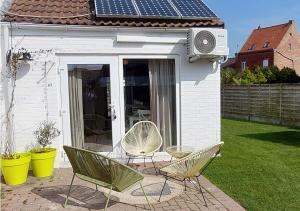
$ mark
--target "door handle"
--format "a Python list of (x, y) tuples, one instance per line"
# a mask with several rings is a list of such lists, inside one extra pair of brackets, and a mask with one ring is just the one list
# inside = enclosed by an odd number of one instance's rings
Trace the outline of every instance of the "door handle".
[(112, 108), (112, 115), (111, 113), (112, 120), (115, 120), (117, 118), (116, 115), (115, 108)]
[(112, 104), (109, 105), (109, 106), (111, 109), (111, 116), (112, 120), (115, 120), (117, 118), (116, 115), (115, 106)]

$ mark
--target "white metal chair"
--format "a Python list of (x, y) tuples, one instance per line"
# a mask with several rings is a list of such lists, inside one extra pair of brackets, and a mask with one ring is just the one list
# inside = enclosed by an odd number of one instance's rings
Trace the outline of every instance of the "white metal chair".
[(129, 157), (127, 165), (128, 163), (129, 165), (130, 160), (135, 158), (142, 157), (144, 160), (144, 166), (145, 164), (145, 158), (150, 157), (156, 172), (156, 169), (155, 164), (153, 160), (154, 153), (158, 151), (161, 148), (162, 144), (162, 138), (160, 133), (157, 127), (153, 122), (149, 121), (141, 121), (133, 125), (133, 126), (125, 135), (121, 141), (121, 145), (123, 149)]
[(206, 168), (220, 152), (223, 142), (220, 143), (202, 150), (200, 150), (178, 160), (176, 160), (169, 164), (163, 167), (159, 170), (162, 175), (165, 176), (165, 181), (159, 198), (159, 202), (165, 186), (168, 179), (174, 179), (179, 181), (183, 181), (185, 185), (185, 191), (186, 189), (186, 181), (192, 182), (193, 179), (198, 183), (198, 187), (206, 205), (206, 201), (204, 197), (202, 189), (200, 184), (198, 178), (203, 172)]

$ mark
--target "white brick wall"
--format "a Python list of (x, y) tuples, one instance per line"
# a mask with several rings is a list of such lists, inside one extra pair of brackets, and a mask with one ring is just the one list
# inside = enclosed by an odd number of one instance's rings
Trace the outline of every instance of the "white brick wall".
[[(41, 54), (35, 54), (34, 60), (29, 62), (29, 65), (24, 66), (17, 81), (16, 96), (16, 104), (14, 108), (14, 125), (15, 137), (18, 151), (24, 150), (34, 142), (33, 132), (39, 122), (46, 118), (46, 113), (45, 104), (47, 103), (49, 111), (48, 115), (49, 119), (58, 122), (58, 127), (61, 127), (61, 117), (59, 116), (60, 102), (60, 78), (57, 72), (59, 57), (54, 54), (58, 52), (73, 53), (86, 53), (108, 55), (106, 54), (129, 55), (135, 54), (142, 55), (174, 55), (180, 58), (179, 64), (180, 92), (181, 90), (180, 102), (181, 132), (182, 144), (201, 147), (205, 145), (214, 144), (220, 140), (220, 75), (219, 68), (214, 68), (212, 63), (205, 61), (199, 61), (192, 64), (187, 62), (186, 53), (186, 47), (184, 44), (160, 43), (116, 43), (115, 39), (118, 33), (129, 34), (133, 35), (137, 34), (151, 37), (157, 40), (160, 36), (182, 39), (186, 37), (185, 32), (135, 32), (132, 30), (129, 32), (87, 32), (71, 31), (69, 32), (50, 30), (19, 29), (15, 31), (14, 44), (19, 47), (24, 47), (31, 51), (36, 51), (40, 49), (49, 50), (53, 50), (53, 53), (46, 57)], [(59, 137), (53, 146), (61, 148), (63, 137)], [(44, 77), (45, 62), (47, 71), (47, 84)], [(45, 91), (47, 88), (47, 102), (45, 101)], [(59, 155), (57, 161), (57, 166), (59, 165), (60, 157)]]
[[(20, 66), (19, 72), (16, 84), (14, 114), (14, 128), (17, 151), (21, 151), (28, 148), (35, 143), (33, 132), (42, 120), (48, 119), (55, 121), (59, 121), (58, 116), (57, 87), (56, 83), (57, 79), (57, 72), (55, 62), (55, 57), (52, 55), (46, 58), (42, 55), (38, 53), (33, 55), (34, 60)], [(45, 77), (45, 69), (46, 68), (47, 74)], [(47, 113), (47, 106), (48, 108), (48, 116)]]
[(199, 61), (193, 64), (187, 64), (185, 59), (183, 58), (181, 70), (181, 106), (182, 138), (182, 143), (197, 147), (203, 147), (220, 141), (220, 80), (220, 73), (218, 68), (217, 72), (213, 70), (213, 66), (210, 62)]

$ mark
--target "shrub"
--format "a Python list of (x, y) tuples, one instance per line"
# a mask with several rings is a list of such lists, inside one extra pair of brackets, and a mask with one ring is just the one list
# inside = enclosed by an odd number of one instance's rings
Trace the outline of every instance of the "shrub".
[(256, 82), (256, 77), (253, 71), (249, 69), (248, 69), (244, 71), (243, 72), (243, 73), (241, 77), (241, 84), (247, 85), (248, 84), (255, 84)]
[(233, 78), (236, 74), (236, 70), (232, 68), (225, 68), (227, 69), (223, 69), (221, 72), (221, 80), (222, 84), (232, 84), (233, 80)]
[(286, 67), (284, 68), (280, 71), (279, 72), (278, 76), (279, 82), (280, 83), (298, 83), (300, 82), (300, 78), (295, 71), (296, 70)]
[(264, 68), (263, 70), (265, 77), (266, 78), (268, 83), (279, 83), (278, 80), (279, 75), (280, 71), (280, 69), (276, 66), (272, 66), (268, 68)]
[(259, 66), (258, 66), (253, 70), (247, 69), (244, 71), (236, 71), (235, 69), (231, 68), (227, 68), (223, 70), (222, 70), (221, 74), (222, 80), (222, 84), (236, 84), (238, 85), (243, 84), (247, 85), (248, 84), (253, 84), (276, 83), (300, 83), (300, 76), (297, 75), (296, 71), (290, 68), (286, 67), (281, 70), (277, 67), (276, 66), (272, 66), (268, 68), (263, 68)]
[(264, 70), (259, 66), (257, 67), (256, 67), (253, 73), (254, 73), (256, 79), (255, 84), (263, 84), (268, 82), (267, 78), (265, 77)]

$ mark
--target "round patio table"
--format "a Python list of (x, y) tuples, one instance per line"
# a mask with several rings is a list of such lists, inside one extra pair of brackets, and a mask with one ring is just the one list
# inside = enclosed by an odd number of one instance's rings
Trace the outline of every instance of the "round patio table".
[(171, 161), (174, 156), (176, 159), (180, 159), (187, 156), (193, 152), (194, 150), (194, 148), (190, 146), (176, 146), (178, 145), (174, 146), (167, 147), (166, 152), (171, 155)]

